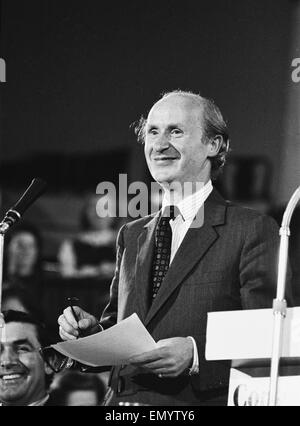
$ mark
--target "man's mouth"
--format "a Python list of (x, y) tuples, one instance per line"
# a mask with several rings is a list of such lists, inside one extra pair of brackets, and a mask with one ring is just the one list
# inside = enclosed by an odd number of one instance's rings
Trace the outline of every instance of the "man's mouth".
[(163, 162), (176, 160), (179, 158), (175, 157), (169, 157), (163, 156), (165, 157), (153, 157), (153, 160), (156, 162)]
[(13, 384), (19, 381), (24, 379), (25, 375), (24, 373), (10, 373), (8, 374), (4, 374), (0, 376), (0, 379), (2, 383), (7, 384)]

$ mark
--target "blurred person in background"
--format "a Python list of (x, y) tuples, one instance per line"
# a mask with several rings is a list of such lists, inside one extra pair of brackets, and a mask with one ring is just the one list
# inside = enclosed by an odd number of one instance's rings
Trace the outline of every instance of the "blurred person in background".
[(82, 373), (68, 370), (58, 377), (52, 387), (51, 396), (52, 404), (56, 406), (97, 406), (101, 405), (106, 391), (106, 386), (103, 380), (97, 374), (89, 373)]
[(33, 301), (39, 302), (42, 295), (43, 285), (42, 252), (42, 239), (39, 230), (32, 224), (23, 222), (22, 224), (18, 225), (8, 234), (4, 255), (4, 281), (7, 286), (11, 285), (26, 289), (27, 292), (31, 294)]
[(34, 316), (42, 321), (44, 316), (41, 308), (41, 304), (37, 304), (32, 300), (32, 296), (30, 292), (28, 292), (26, 288), (20, 287), (20, 286), (8, 283), (3, 287), (2, 298), (2, 310), (7, 311), (11, 310), (24, 312), (27, 313), (32, 313)]
[(96, 206), (100, 196), (93, 194), (88, 197), (82, 211), (80, 221), (81, 230), (78, 235), (73, 238), (65, 240), (62, 244), (59, 250), (58, 257), (62, 276), (67, 277), (95, 277), (110, 278), (113, 276), (115, 265), (115, 244), (117, 233), (116, 226), (116, 218), (109, 215), (106, 217), (100, 217), (97, 213)]
[(11, 310), (4, 312), (5, 327), (2, 334), (0, 356), (0, 405), (7, 406), (42, 406), (50, 404), (49, 388), (53, 377), (53, 372), (46, 362), (44, 362), (39, 349), (44, 346), (48, 346), (50, 342), (50, 334), (44, 325), (33, 315), (29, 313)]

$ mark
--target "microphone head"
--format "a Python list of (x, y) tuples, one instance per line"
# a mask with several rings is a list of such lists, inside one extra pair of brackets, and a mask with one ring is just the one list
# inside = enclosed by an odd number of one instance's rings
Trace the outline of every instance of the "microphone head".
[(26, 210), (33, 204), (35, 200), (45, 192), (46, 188), (46, 182), (39, 178), (34, 178), (30, 185), (18, 201), (12, 208), (8, 210), (3, 220), (0, 224), (0, 234), (3, 235), (7, 232), (9, 228), (15, 224), (21, 217)]
[(11, 209), (11, 210), (15, 210), (21, 217), (23, 214), (36, 200), (39, 197), (45, 192), (47, 185), (45, 181), (39, 178), (34, 178), (31, 183), (30, 185), (22, 196), (18, 201)]

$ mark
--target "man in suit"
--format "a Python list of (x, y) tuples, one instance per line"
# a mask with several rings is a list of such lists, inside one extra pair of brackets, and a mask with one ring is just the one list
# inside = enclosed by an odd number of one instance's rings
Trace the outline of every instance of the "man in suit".
[[(225, 362), (206, 362), (205, 355), (207, 313), (213, 311), (261, 308), (271, 308), (276, 292), (276, 262), (278, 251), (278, 228), (275, 221), (254, 211), (235, 206), (223, 199), (213, 187), (212, 183), (225, 161), (229, 143), (227, 128), (220, 111), (214, 103), (198, 95), (188, 92), (175, 91), (165, 95), (152, 107), (146, 120), (141, 121), (138, 134), (144, 142), (145, 155), (149, 169), (153, 177), (164, 189), (163, 209), (156, 215), (143, 218), (125, 225), (119, 233), (117, 244), (117, 266), (111, 289), (110, 301), (99, 323), (96, 318), (76, 307), (80, 319), (78, 325), (68, 307), (59, 318), (60, 334), (63, 339), (75, 339), (78, 335), (78, 326), (90, 333), (99, 330), (99, 326), (105, 329), (136, 312), (157, 343), (159, 348), (132, 358), (129, 365), (116, 368), (112, 371), (107, 403), (113, 405), (123, 402), (133, 402), (149, 405), (217, 405), (226, 403), (229, 373), (229, 364)], [(183, 188), (188, 182), (192, 190), (186, 197)], [(175, 206), (175, 214), (169, 217), (170, 205)], [(169, 240), (170, 254), (163, 245)]]
[(1, 341), (0, 356), (0, 405), (7, 406), (43, 406), (49, 404), (49, 396), (48, 389), (52, 380), (53, 372), (50, 368), (44, 361), (39, 350), (41, 346), (47, 345), (49, 337), (47, 331), (39, 321), (29, 313), (18, 311), (9, 310), (4, 312), (5, 327), (3, 328)]

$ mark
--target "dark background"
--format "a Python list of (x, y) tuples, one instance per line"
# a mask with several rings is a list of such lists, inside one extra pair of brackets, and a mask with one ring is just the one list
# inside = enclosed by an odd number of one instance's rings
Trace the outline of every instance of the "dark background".
[[(233, 154), (242, 155), (262, 155), (269, 159), (273, 170), (272, 189), (276, 188), (280, 175), (280, 159), (282, 144), (284, 111), (287, 82), (290, 78), (290, 37), (293, 2), (288, 0), (239, 0), (138, 1), (52, 0), (2, 0), (1, 56), (7, 61), (7, 83), (1, 86), (2, 112), (2, 137), (1, 164), (26, 159), (33, 155), (50, 155), (45, 177), (57, 179), (57, 169), (65, 168), (68, 157), (93, 153), (99, 157), (98, 177), (102, 175), (101, 164), (109, 151), (123, 152), (136, 150), (142, 159), (142, 150), (135, 147), (135, 136), (128, 126), (145, 113), (161, 92), (179, 88), (192, 90), (214, 99), (224, 113), (230, 127)], [(14, 181), (24, 182), (25, 175), (31, 175), (35, 168), (41, 172), (37, 161), (30, 171), (14, 174)], [(131, 174), (143, 177), (143, 168), (137, 161), (130, 164)], [(116, 174), (114, 156), (108, 161)], [(66, 184), (58, 181), (60, 189)], [(79, 162), (78, 169), (85, 166)]]

